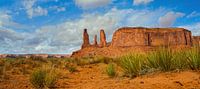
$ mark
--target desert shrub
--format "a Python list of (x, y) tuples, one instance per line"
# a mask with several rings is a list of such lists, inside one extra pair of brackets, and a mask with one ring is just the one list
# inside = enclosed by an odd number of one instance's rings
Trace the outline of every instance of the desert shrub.
[(54, 88), (57, 80), (58, 80), (58, 73), (54, 70), (56, 69), (51, 69), (53, 70), (50, 70), (49, 74), (48, 72), (45, 78), (45, 86), (49, 88)]
[(101, 56), (97, 56), (99, 57), (95, 57), (99, 60), (99, 62), (103, 63), (108, 64), (111, 62), (113, 62), (113, 59), (108, 57)]
[(45, 78), (47, 74), (48, 73), (44, 70), (41, 69), (34, 71), (31, 76), (30, 79), (31, 84), (35, 87), (33, 88), (39, 89), (43, 89), (45, 86)]
[(186, 54), (187, 54), (185, 50), (181, 50), (177, 51), (173, 53), (174, 57), (173, 62), (173, 68), (175, 69), (182, 70), (188, 68), (187, 62), (187, 58)]
[(76, 67), (72, 66), (69, 66), (68, 69), (68, 71), (72, 73), (77, 71)]
[(158, 56), (156, 52), (152, 52), (148, 54), (147, 59), (147, 64), (146, 62), (147, 67), (151, 68), (155, 68), (155, 69), (159, 68), (159, 65)]
[(106, 67), (106, 72), (109, 77), (115, 77), (116, 76), (116, 72), (115, 68), (113, 64), (108, 64), (107, 69)]
[(169, 48), (160, 48), (155, 51), (148, 54), (147, 61), (147, 65), (151, 68), (158, 68), (163, 71), (169, 71), (173, 69), (173, 62), (174, 58), (175, 58), (171, 49)]
[(199, 46), (195, 46), (197, 47), (194, 47), (187, 52), (187, 63), (189, 67), (193, 70), (199, 70), (200, 68), (200, 47)]
[(121, 68), (122, 68), (125, 75), (130, 77), (131, 78), (137, 76), (139, 76), (141, 71), (144, 60), (144, 58), (142, 54), (138, 54), (130, 53), (132, 54), (125, 55), (121, 57), (120, 56), (120, 61), (119, 61)]
[(58, 72), (52, 67), (50, 68), (48, 68), (44, 69), (46, 68), (41, 68), (37, 70), (33, 71), (33, 72), (30, 77), (30, 81), (31, 83), (34, 87), (34, 88), (38, 89), (42, 89), (46, 87), (48, 88), (52, 88), (55, 87), (56, 82), (58, 79)]

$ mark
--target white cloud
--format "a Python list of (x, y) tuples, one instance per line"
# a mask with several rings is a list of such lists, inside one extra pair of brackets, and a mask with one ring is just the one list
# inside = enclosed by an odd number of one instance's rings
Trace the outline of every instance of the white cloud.
[(26, 41), (29, 41), (27, 45), (32, 45), (34, 49), (34, 51), (45, 52), (68, 52), (68, 53), (73, 51), (79, 49), (82, 42), (82, 33), (84, 28), (87, 28), (90, 36), (90, 41), (92, 42), (94, 36), (96, 33), (99, 37), (99, 32), (100, 28), (105, 30), (108, 41), (111, 41), (111, 38), (114, 31), (118, 28), (122, 26), (145, 26), (152, 27), (157, 25), (157, 22), (158, 18), (163, 14), (161, 13), (166, 13), (164, 9), (159, 9), (154, 11), (146, 10), (139, 10), (127, 9), (121, 10), (114, 8), (109, 11), (103, 14), (92, 13), (88, 14), (82, 14), (81, 19), (71, 20), (65, 22), (60, 24), (44, 26), (40, 28), (34, 33), (33, 37), (31, 37)]
[(17, 23), (12, 20), (12, 16), (8, 14), (8, 11), (0, 11), (0, 28), (11, 27), (18, 29), (26, 29), (27, 27), (21, 24)]
[(64, 7), (54, 6), (50, 6), (49, 9), (52, 10), (56, 10), (58, 12), (62, 12), (66, 10), (66, 8)]
[(171, 11), (171, 12), (166, 13), (164, 16), (160, 17), (158, 23), (159, 21), (159, 26), (162, 27), (169, 27), (173, 25), (177, 18), (183, 17), (185, 14), (184, 13), (176, 12)]
[(199, 13), (195, 11), (194, 11), (188, 15), (187, 14), (187, 18), (191, 18), (200, 16), (200, 13)]
[(48, 14), (48, 13), (47, 9), (43, 8), (40, 6), (34, 7), (34, 6), (37, 1), (38, 0), (23, 0), (22, 3), (22, 4), (24, 7), (29, 18), (32, 18), (38, 16), (44, 16)]
[(98, 7), (104, 6), (111, 3), (113, 1), (111, 0), (75, 0), (76, 5), (77, 5), (82, 8), (85, 9), (97, 8)]
[[(80, 18), (78, 19), (68, 20), (62, 23), (54, 25), (49, 25), (43, 26), (39, 28), (34, 32), (30, 33), (23, 33), (11, 32), (14, 37), (6, 37), (9, 38), (20, 38), (17, 42), (11, 41), (13, 40), (8, 40), (0, 42), (0, 53), (4, 52), (29, 53), (69, 53), (76, 50), (80, 48), (82, 41), (82, 33), (84, 28), (87, 28), (90, 36), (90, 41), (92, 42), (94, 35), (97, 34), (99, 39), (99, 31), (100, 29), (104, 29), (106, 33), (107, 39), (110, 42), (114, 31), (118, 28), (123, 26), (137, 26), (154, 27), (158, 26), (158, 22), (159, 18), (169, 11), (165, 9), (150, 10), (146, 10), (122, 9), (118, 9), (114, 8), (104, 13), (88, 13), (82, 14)], [(4, 43), (7, 42), (9, 43)]]
[(155, 1), (153, 0), (133, 0), (133, 4), (136, 5), (145, 5), (149, 3)]
[(184, 28), (185, 28), (192, 31), (192, 34), (196, 36), (200, 36), (200, 22), (198, 22), (196, 23), (182, 26), (178, 26)]

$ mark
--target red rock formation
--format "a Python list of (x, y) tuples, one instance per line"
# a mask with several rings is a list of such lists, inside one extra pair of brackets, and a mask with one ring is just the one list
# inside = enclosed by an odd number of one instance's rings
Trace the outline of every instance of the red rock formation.
[[(151, 28), (133, 27), (124, 27), (126, 28), (121, 28), (116, 31), (113, 36), (112, 41), (107, 43), (105, 34), (103, 30), (100, 31), (100, 43), (99, 47), (90, 46), (86, 47), (85, 48), (75, 52), (73, 52), (72, 57), (83, 57), (101, 55), (101, 56), (114, 57), (119, 56), (125, 53), (133, 51), (137, 52), (140, 51), (144, 52), (153, 50), (161, 46), (169, 46), (173, 48), (173, 49), (182, 48), (191, 47), (193, 43), (192, 44), (192, 39), (191, 32), (188, 30), (181, 28)], [(198, 39), (195, 37), (193, 37), (193, 40), (197, 40), (195, 42), (199, 44), (200, 42), (200, 36)]]
[(200, 45), (200, 36), (193, 36), (193, 45)]
[(83, 41), (82, 48), (84, 48), (90, 46), (89, 37), (88, 32), (87, 34), (87, 29), (84, 29), (83, 36)]
[(100, 47), (106, 47), (107, 42), (106, 41), (106, 37), (105, 33), (103, 29), (101, 29), (100, 32)]
[(94, 43), (93, 44), (95, 47), (98, 46), (97, 39), (97, 35), (95, 35), (94, 38)]
[(111, 45), (113, 47), (125, 47), (142, 46), (168, 46), (185, 45), (192, 45), (192, 40), (191, 42), (190, 36), (191, 32), (187, 30), (180, 28), (121, 28), (114, 33)]

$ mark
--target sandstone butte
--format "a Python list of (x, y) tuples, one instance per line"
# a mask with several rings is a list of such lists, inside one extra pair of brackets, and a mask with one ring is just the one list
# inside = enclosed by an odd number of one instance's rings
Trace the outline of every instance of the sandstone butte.
[(106, 42), (106, 36), (104, 30), (100, 30), (100, 42), (98, 45), (97, 40), (97, 35), (94, 36), (94, 43), (90, 45), (89, 36), (87, 32), (87, 29), (84, 29), (83, 36), (83, 43), (81, 49), (72, 53), (71, 57), (79, 58), (80, 57), (102, 56), (111, 57), (117, 57), (123, 54), (130, 52), (136, 52), (140, 51), (144, 52), (156, 49), (157, 48), (163, 46), (172, 47), (176, 49), (183, 48), (187, 48), (191, 47), (195, 45), (200, 45), (200, 36), (192, 36), (191, 30), (190, 32), (189, 30), (182, 28), (153, 28), (135, 27), (122, 27), (124, 28), (119, 28), (118, 30), (114, 32), (111, 42)]

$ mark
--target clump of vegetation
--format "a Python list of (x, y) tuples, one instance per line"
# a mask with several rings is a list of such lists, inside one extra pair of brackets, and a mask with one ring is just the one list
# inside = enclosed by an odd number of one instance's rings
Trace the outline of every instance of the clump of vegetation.
[(69, 66), (68, 68), (69, 72), (71, 72), (72, 73), (77, 71), (76, 67), (72, 66)]
[(173, 53), (174, 57), (173, 62), (173, 68), (177, 70), (182, 70), (188, 68), (187, 61), (186, 63), (187, 59), (187, 56), (186, 58), (187, 53), (186, 50), (181, 50), (177, 51)]
[(173, 53), (171, 49), (169, 48), (159, 48), (159, 49), (155, 51), (150, 53), (149, 55), (148, 53), (147, 61), (147, 65), (151, 68), (158, 68), (163, 71), (169, 71), (173, 69), (173, 62), (174, 58), (175, 58)]
[(109, 77), (115, 77), (116, 76), (116, 72), (115, 68), (113, 64), (108, 64), (107, 69), (106, 67), (106, 72)]
[(50, 88), (54, 88), (57, 80), (58, 80), (58, 73), (53, 69), (54, 70), (50, 70), (49, 73), (48, 72), (45, 78), (45, 83), (46, 87)]
[(187, 63), (190, 68), (190, 69), (195, 70), (200, 70), (200, 47), (198, 46), (196, 47), (194, 47), (187, 52)]
[(56, 71), (54, 70), (56, 69), (51, 69), (53, 68), (49, 69), (40, 69), (33, 71), (32, 75), (31, 73), (30, 81), (34, 88), (38, 89), (42, 89), (46, 87), (51, 88), (53, 88), (55, 85), (58, 78), (58, 75)]
[(131, 78), (138, 76), (139, 76), (142, 68), (142, 66), (144, 62), (144, 56), (141, 54), (132, 54), (134, 53), (126, 55), (125, 55), (120, 58), (120, 65), (123, 70), (125, 75), (130, 77)]
[(43, 89), (45, 86), (45, 80), (47, 73), (45, 70), (40, 69), (35, 71), (34, 71), (31, 76), (30, 79), (30, 81), (34, 88), (39, 89)]

